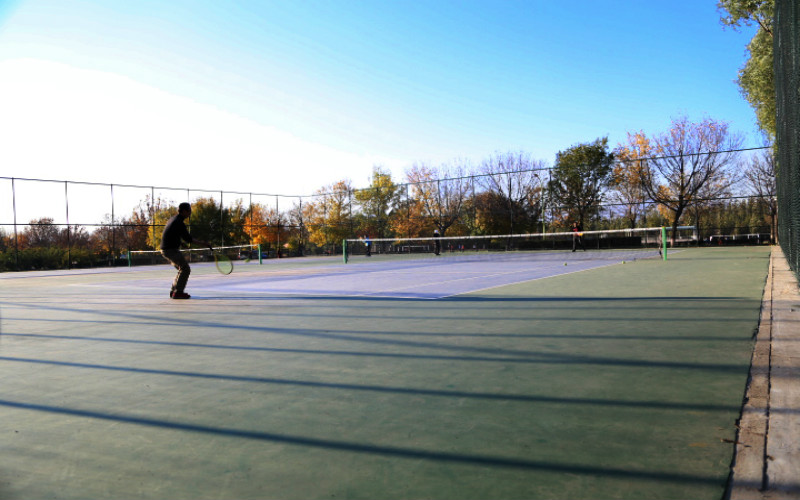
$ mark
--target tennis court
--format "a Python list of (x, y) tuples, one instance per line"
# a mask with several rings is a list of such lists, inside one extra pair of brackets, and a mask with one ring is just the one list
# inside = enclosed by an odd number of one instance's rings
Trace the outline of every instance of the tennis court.
[[(464, 254), (456, 253), (434, 257), (383, 255), (353, 258), (347, 266), (342, 265), (341, 257), (317, 258), (285, 264), (280, 261), (267, 261), (267, 268), (260, 267), (253, 262), (235, 267), (239, 272), (224, 280), (213, 274), (193, 281), (192, 288), (196, 291), (195, 298), (209, 299), (235, 296), (245, 298), (266, 294), (381, 297), (436, 299), (527, 281), (644, 259), (653, 259), (659, 256), (658, 249), (633, 250), (629, 249), (595, 252), (509, 252), (505, 254)], [(164, 279), (137, 280), (137, 286), (163, 288)], [(119, 286), (130, 287), (130, 281), (123, 281)]]
[(768, 247), (690, 249), (670, 254), (667, 262), (653, 256), (593, 252), (427, 259), (354, 258), (347, 266), (335, 258), (273, 260), (237, 266), (230, 276), (217, 275), (212, 264), (196, 264), (187, 289), (194, 299), (176, 302), (167, 296), (174, 271), (166, 266), (119, 269), (112, 272), (38, 272), (0, 275), (0, 415), (5, 424), (0, 459), (0, 498), (721, 498), (727, 482), (769, 257)]

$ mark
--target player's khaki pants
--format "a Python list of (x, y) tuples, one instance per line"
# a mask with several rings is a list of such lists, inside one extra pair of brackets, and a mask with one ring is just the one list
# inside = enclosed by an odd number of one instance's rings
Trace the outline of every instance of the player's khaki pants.
[(172, 292), (183, 293), (189, 278), (190, 272), (191, 272), (190, 267), (180, 250), (162, 250), (161, 254), (179, 271), (172, 285)]

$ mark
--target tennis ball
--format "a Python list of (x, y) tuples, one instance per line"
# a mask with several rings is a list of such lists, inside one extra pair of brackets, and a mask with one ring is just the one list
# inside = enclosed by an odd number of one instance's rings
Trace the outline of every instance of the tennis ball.
[(564, 266), (567, 266), (567, 264), (565, 261)]

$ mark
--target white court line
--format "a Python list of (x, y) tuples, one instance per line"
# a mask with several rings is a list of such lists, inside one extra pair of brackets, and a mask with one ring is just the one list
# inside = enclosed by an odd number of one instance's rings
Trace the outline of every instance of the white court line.
[[(378, 296), (395, 292), (412, 290), (436, 284), (447, 284), (465, 281), (494, 278), (507, 275), (520, 273), (522, 271), (518, 269), (511, 271), (507, 271), (499, 273), (487, 274), (443, 281), (437, 280), (394, 288), (390, 288), (367, 293), (340, 293), (339, 296), (351, 296), (355, 297), (364, 296)], [(512, 285), (526, 282), (567, 275), (614, 265), (619, 265), (621, 261), (615, 262), (607, 262), (602, 265), (598, 265), (573, 271), (525, 279), (508, 283), (497, 284), (482, 288), (478, 288), (451, 294), (440, 295), (433, 297), (420, 297), (418, 296), (408, 297), (393, 295), (391, 297), (402, 298), (411, 298), (433, 300), (450, 297)], [(396, 269), (392, 271), (377, 271), (372, 274), (389, 274), (396, 273)], [(542, 267), (552, 267), (550, 266), (539, 266)]]
[[(498, 273), (488, 274), (483, 274), (455, 279), (443, 280), (435, 280), (424, 283), (418, 283), (411, 285), (394, 288), (385, 289), (378, 292), (373, 292), (365, 295), (374, 295), (417, 288), (423, 287), (436, 284), (449, 284), (463, 281), (467, 281), (481, 279), (489, 279), (512, 274), (518, 274), (521, 270), (515, 270)], [(463, 292), (455, 294), (442, 296), (438, 298), (469, 293), (471, 292)], [(495, 285), (499, 287), (504, 285)], [(530, 280), (522, 280), (526, 282)]]
[[(373, 297), (388, 296), (394, 298), (401, 298), (429, 300), (435, 300), (527, 282), (571, 274), (620, 264), (622, 260), (611, 262), (597, 259), (596, 263), (604, 262), (601, 264), (578, 270), (524, 279), (508, 283), (504, 283), (448, 294), (425, 294), (421, 293), (415, 295), (397, 294), (397, 292), (412, 292), (416, 289), (421, 289), (434, 285), (445, 285), (460, 282), (487, 279), (533, 271), (538, 271), (553, 266), (552, 263), (544, 263), (528, 269), (517, 269), (489, 274), (480, 274), (454, 279), (443, 280), (439, 279), (432, 279), (425, 282), (374, 291), (360, 293), (339, 291), (335, 292), (316, 291), (269, 291), (235, 290), (235, 293), (282, 295), (291, 295), (295, 296), (310, 295), (356, 297)], [(369, 272), (370, 277), (380, 279), (380, 275), (403, 274), (401, 275), (419, 274), (419, 268), (404, 270), (395, 269), (382, 271), (378, 270)], [(467, 271), (459, 272), (443, 272), (437, 271), (432, 273), (426, 273), (425, 276), (448, 274), (460, 275), (467, 274)], [(321, 279), (318, 275), (307, 279)], [(234, 290), (228, 290), (227, 293), (233, 293)]]
[[(616, 265), (621, 265), (622, 261), (616, 262), (607, 262), (606, 264), (588, 268), (547, 276), (522, 280), (516, 282), (491, 286), (466, 292), (442, 296), (441, 298), (446, 298), (464, 294), (467, 293), (471, 293), (488, 290), (505, 286), (543, 279), (559, 276), (563, 276), (580, 272)], [(650, 260), (655, 259), (655, 256), (654, 256), (641, 260)], [(685, 251), (682, 249), (678, 250), (674, 250), (672, 253)]]
[(527, 282), (534, 281), (572, 274), (578, 273), (615, 265), (621, 265), (621, 262), (610, 262), (603, 265), (557, 274), (552, 275), (520, 280), (515, 282), (496, 285), (489, 286), (487, 287), (449, 295), (445, 295), (439, 298), (447, 298), (460, 295), (488, 290), (505, 286), (513, 285)]

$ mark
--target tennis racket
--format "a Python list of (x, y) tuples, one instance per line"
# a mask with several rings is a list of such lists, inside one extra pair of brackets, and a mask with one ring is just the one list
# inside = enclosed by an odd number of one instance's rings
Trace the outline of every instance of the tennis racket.
[(216, 268), (220, 273), (224, 275), (228, 275), (232, 273), (233, 269), (233, 263), (229, 257), (223, 252), (211, 249), (213, 254)]

